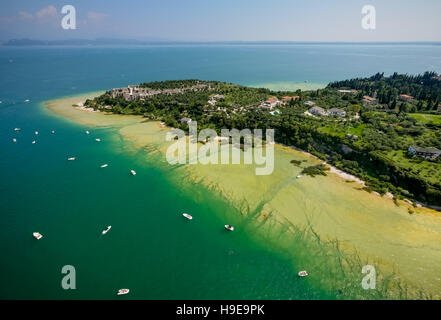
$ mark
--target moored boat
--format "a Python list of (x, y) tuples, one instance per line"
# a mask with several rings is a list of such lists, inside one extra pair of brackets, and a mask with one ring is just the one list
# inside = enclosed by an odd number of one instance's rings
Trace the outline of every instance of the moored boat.
[(90, 134), (90, 133), (87, 129), (85, 132), (86, 134)]
[(304, 277), (308, 276), (308, 272), (305, 270), (300, 271), (298, 272), (298, 276), (303, 277)]
[(225, 225), (225, 228), (230, 231), (234, 231), (234, 227), (230, 225)]
[(77, 158), (73, 157), (71, 157), (66, 160), (70, 161), (73, 161)]
[(37, 240), (40, 240), (43, 236), (38, 232), (34, 232), (33, 235)]
[(137, 173), (133, 170), (130, 171), (133, 176), (137, 175), (135, 174)]
[(14, 128), (14, 131), (21, 131), (21, 128)]
[(32, 140), (32, 144), (35, 144), (36, 143), (35, 139), (33, 142)]
[(13, 138), (12, 141), (15, 142), (18, 140), (15, 138)]
[(189, 220), (192, 220), (194, 218), (192, 216), (186, 213), (183, 213), (182, 215)]
[(100, 142), (101, 140), (102, 139), (96, 138), (95, 141)]
[(104, 164), (99, 167), (104, 168), (108, 166), (108, 164)]

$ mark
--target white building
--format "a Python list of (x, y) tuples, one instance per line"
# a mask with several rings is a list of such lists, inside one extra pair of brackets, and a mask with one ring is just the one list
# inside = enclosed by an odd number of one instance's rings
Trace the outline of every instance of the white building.
[(427, 147), (409, 146), (408, 151), (412, 154), (416, 156), (422, 157), (426, 159), (430, 159), (433, 160), (437, 158), (437, 157), (441, 155), (441, 150), (438, 149), (433, 147)]
[(346, 115), (346, 111), (345, 111), (341, 109), (336, 108), (332, 108), (330, 109), (325, 113), (328, 115), (334, 116), (345, 117)]

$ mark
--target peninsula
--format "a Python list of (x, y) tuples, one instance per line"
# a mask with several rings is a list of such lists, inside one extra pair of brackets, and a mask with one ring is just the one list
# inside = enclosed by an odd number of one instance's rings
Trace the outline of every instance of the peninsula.
[(436, 208), (441, 205), (441, 77), (432, 71), (416, 76), (394, 74), (388, 77), (380, 73), (368, 78), (360, 78), (330, 83), (326, 88), (312, 91), (274, 91), (263, 88), (256, 88), (215, 81), (187, 80), (178, 80), (143, 83), (138, 85), (112, 89), (93, 99), (86, 100), (83, 107), (96, 111), (101, 111), (115, 114), (140, 115), (152, 120), (162, 121), (166, 125), (188, 131), (188, 124), (192, 121), (197, 121), (199, 130), (211, 127), (220, 133), (221, 128), (275, 129), (275, 142), (302, 149), (337, 168), (357, 177), (365, 182), (365, 190), (398, 199), (411, 201), (414, 206), (424, 203)]

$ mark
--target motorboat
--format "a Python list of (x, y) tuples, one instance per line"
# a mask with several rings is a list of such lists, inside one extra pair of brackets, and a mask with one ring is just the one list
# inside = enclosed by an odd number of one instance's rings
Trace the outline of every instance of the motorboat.
[(85, 132), (86, 134), (90, 134), (90, 133), (87, 129)]
[(14, 128), (14, 131), (21, 131), (21, 128)]
[(36, 143), (35, 139), (33, 142), (32, 140), (32, 144), (35, 144)]
[(13, 138), (12, 141), (15, 142), (18, 140), (15, 138)]
[(298, 276), (303, 277), (304, 277), (308, 276), (308, 272), (305, 270), (300, 271), (298, 272)]
[(33, 235), (37, 240), (39, 240), (44, 236), (42, 235), (38, 232), (34, 232)]
[(29, 101), (31, 100), (27, 99), (23, 102), (31, 102)]
[(102, 234), (105, 235), (111, 228), (111, 226), (108, 226), (104, 231), (103, 229)]
[(181, 214), (187, 219), (190, 220), (194, 219), (193, 218), (192, 216), (186, 213)]
[(137, 173), (133, 170), (130, 171), (133, 176), (137, 175), (135, 174)]
[(295, 177), (298, 179), (302, 177), (303, 176), (300, 174)]
[(124, 295), (129, 293), (131, 291), (128, 289), (119, 289), (117, 295)]
[(37, 131), (35, 131), (35, 135), (38, 135), (40, 133)]
[(108, 166), (108, 164), (104, 164), (99, 167), (104, 168)]
[(100, 142), (102, 140), (98, 138), (96, 139), (95, 140), (95, 141)]
[(55, 131), (53, 130), (52, 129), (51, 134), (55, 134)]
[(66, 160), (70, 161), (73, 161), (77, 158), (73, 157), (71, 157)]
[(230, 225), (225, 225), (225, 228), (230, 231), (234, 231), (234, 227)]

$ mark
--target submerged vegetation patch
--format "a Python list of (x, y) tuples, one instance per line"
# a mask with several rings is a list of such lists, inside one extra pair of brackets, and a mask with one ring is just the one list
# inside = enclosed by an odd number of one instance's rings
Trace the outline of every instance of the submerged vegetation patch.
[(291, 160), (290, 163), (296, 166), (299, 166), (300, 168), (300, 166), (302, 162), (303, 161), (297, 160), (293, 159), (295, 160)]
[[(255, 88), (215, 81), (181, 80), (154, 82), (110, 90), (101, 96), (85, 102), (85, 106), (98, 110), (119, 114), (129, 114), (142, 115), (152, 120), (161, 120), (166, 125), (188, 131), (188, 124), (192, 121), (197, 121), (199, 129), (212, 128), (219, 134), (223, 128), (275, 130), (275, 142), (305, 150), (341, 170), (360, 178), (373, 190), (381, 194), (387, 193), (434, 205), (441, 206), (441, 156), (428, 158), (416, 156), (420, 161), (415, 163), (414, 156), (409, 154), (409, 147), (441, 149), (441, 77), (432, 71), (419, 75), (407, 75), (394, 73), (390, 76), (378, 73), (370, 77), (352, 79), (330, 83), (326, 88), (316, 90), (276, 91), (264, 88)], [(323, 175), (323, 170), (311, 169), (318, 174)], [(292, 165), (300, 166), (295, 160)]]
[(326, 171), (329, 171), (329, 167), (323, 164), (318, 164), (320, 165), (315, 165), (307, 167), (302, 170), (301, 174), (307, 175), (313, 177), (317, 176), (318, 175), (326, 176), (327, 175)]

